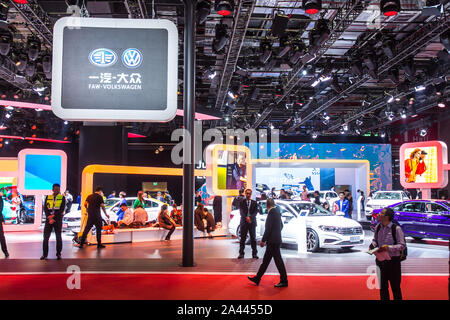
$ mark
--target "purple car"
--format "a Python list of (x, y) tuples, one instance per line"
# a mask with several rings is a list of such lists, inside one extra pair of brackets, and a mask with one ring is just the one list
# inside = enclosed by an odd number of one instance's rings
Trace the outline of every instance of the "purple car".
[[(405, 235), (412, 237), (417, 240), (424, 238), (443, 239), (450, 240), (450, 202), (445, 200), (409, 200), (388, 206), (393, 209), (395, 214), (394, 220), (402, 229)], [(379, 223), (377, 217), (382, 210), (383, 209), (377, 209), (373, 211), (371, 226), (372, 231), (375, 231), (375, 226)]]

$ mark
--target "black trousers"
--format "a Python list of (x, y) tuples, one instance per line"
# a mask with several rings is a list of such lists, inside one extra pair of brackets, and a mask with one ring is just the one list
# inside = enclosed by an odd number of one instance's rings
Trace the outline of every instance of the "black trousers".
[(170, 240), (171, 235), (173, 234), (176, 229), (176, 227), (177, 226), (173, 225), (172, 226), (170, 229), (166, 228), (164, 228), (169, 230), (168, 234), (167, 234), (165, 239), (168, 240)]
[(380, 261), (376, 260), (376, 264), (380, 269), (380, 300), (390, 300), (389, 287), (389, 282), (393, 293), (394, 300), (402, 300), (401, 286), (401, 262), (399, 257), (394, 257), (390, 260)]
[(82, 235), (80, 239), (80, 245), (83, 245), (85, 242), (87, 235), (94, 225), (96, 228), (96, 232), (97, 244), (98, 246), (101, 245), (101, 238), (102, 224), (102, 220), (100, 219), (89, 219), (88, 217), (87, 224)]
[(43, 251), (43, 256), (47, 257), (49, 249), (49, 239), (53, 230), (54, 230), (56, 239), (56, 254), (59, 255), (61, 254), (63, 244), (62, 243), (62, 218), (56, 218), (54, 224), (50, 224), (47, 219), (44, 227)]
[(281, 244), (272, 244), (268, 243), (264, 257), (263, 256), (263, 261), (260, 267), (256, 276), (260, 280), (266, 271), (268, 266), (273, 258), (279, 273), (280, 273), (280, 282), (287, 283), (287, 274), (285, 266), (281, 256), (280, 248)]
[(4, 223), (0, 222), (0, 242), (1, 248), (4, 254), (6, 254), (8, 253), (7, 248), (5, 237), (4, 235), (3, 224)]
[(256, 235), (256, 226), (255, 222), (249, 223), (245, 221), (241, 221), (240, 226), (240, 247), (239, 254), (244, 255), (245, 244), (247, 236), (247, 233), (249, 233), (250, 237), (252, 252), (253, 256), (257, 254)]

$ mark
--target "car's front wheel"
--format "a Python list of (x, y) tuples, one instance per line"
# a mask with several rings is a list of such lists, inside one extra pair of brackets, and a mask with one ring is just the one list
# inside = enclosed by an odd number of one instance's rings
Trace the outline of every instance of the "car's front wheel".
[(319, 238), (317, 234), (314, 230), (310, 229), (307, 229), (307, 251), (314, 252), (316, 252), (319, 248)]

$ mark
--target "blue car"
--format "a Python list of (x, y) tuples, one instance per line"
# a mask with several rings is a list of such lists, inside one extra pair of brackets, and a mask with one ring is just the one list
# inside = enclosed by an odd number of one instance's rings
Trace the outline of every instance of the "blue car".
[[(395, 214), (394, 221), (396, 223), (401, 227), (405, 235), (412, 237), (417, 240), (424, 238), (441, 239), (450, 240), (450, 202), (445, 200), (409, 200), (388, 206), (393, 209)], [(373, 211), (373, 216), (371, 224), (372, 232), (375, 228), (378, 223), (377, 215), (383, 210), (381, 209), (377, 209)]]

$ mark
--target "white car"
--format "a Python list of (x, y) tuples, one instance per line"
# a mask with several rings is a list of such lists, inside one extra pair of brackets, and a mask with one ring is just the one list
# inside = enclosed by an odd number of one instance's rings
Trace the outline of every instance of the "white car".
[[(297, 232), (298, 224), (296, 220), (299, 216), (306, 216), (306, 221), (307, 251), (316, 252), (319, 248), (350, 248), (364, 243), (364, 232), (362, 227), (357, 221), (344, 217), (342, 212), (336, 215), (320, 206), (310, 202), (295, 200), (275, 200), (275, 204), (280, 210), (284, 226), (283, 225), (282, 236), (283, 243), (297, 243)], [(265, 207), (265, 201), (257, 202), (261, 212), (257, 214), (257, 228), (256, 232), (257, 238), (261, 238), (264, 233), (267, 211)], [(240, 230), (239, 226), (240, 222), (240, 217), (239, 210), (235, 210), (231, 212), (231, 219), (229, 225), (229, 232), (239, 237)]]
[[(72, 211), (64, 216), (63, 221), (63, 230), (75, 230), (80, 229), (81, 221), (81, 210)], [(148, 221), (156, 220), (161, 207), (164, 203), (158, 200), (150, 198), (145, 199), (146, 210), (148, 214)], [(110, 217), (110, 221), (117, 221), (117, 216), (116, 214), (120, 209), (119, 205), (122, 199), (119, 198), (111, 198), (105, 200), (105, 207), (107, 212)], [(132, 208), (134, 201), (138, 198), (134, 197), (126, 198), (128, 208)], [(102, 217), (106, 220), (103, 211), (101, 210)]]
[(367, 220), (371, 222), (373, 210), (378, 209), (382, 209), (388, 206), (401, 202), (405, 201), (410, 199), (407, 194), (403, 191), (378, 191), (373, 194), (373, 196), (368, 198), (365, 207), (365, 212)]
[[(337, 193), (335, 191), (328, 190), (324, 191), (319, 191), (320, 203), (328, 202), (329, 205), (331, 209), (332, 209), (335, 202), (339, 201), (339, 197)], [(311, 191), (307, 193), (311, 194), (310, 195), (312, 200), (310, 201), (314, 201), (314, 191)]]

